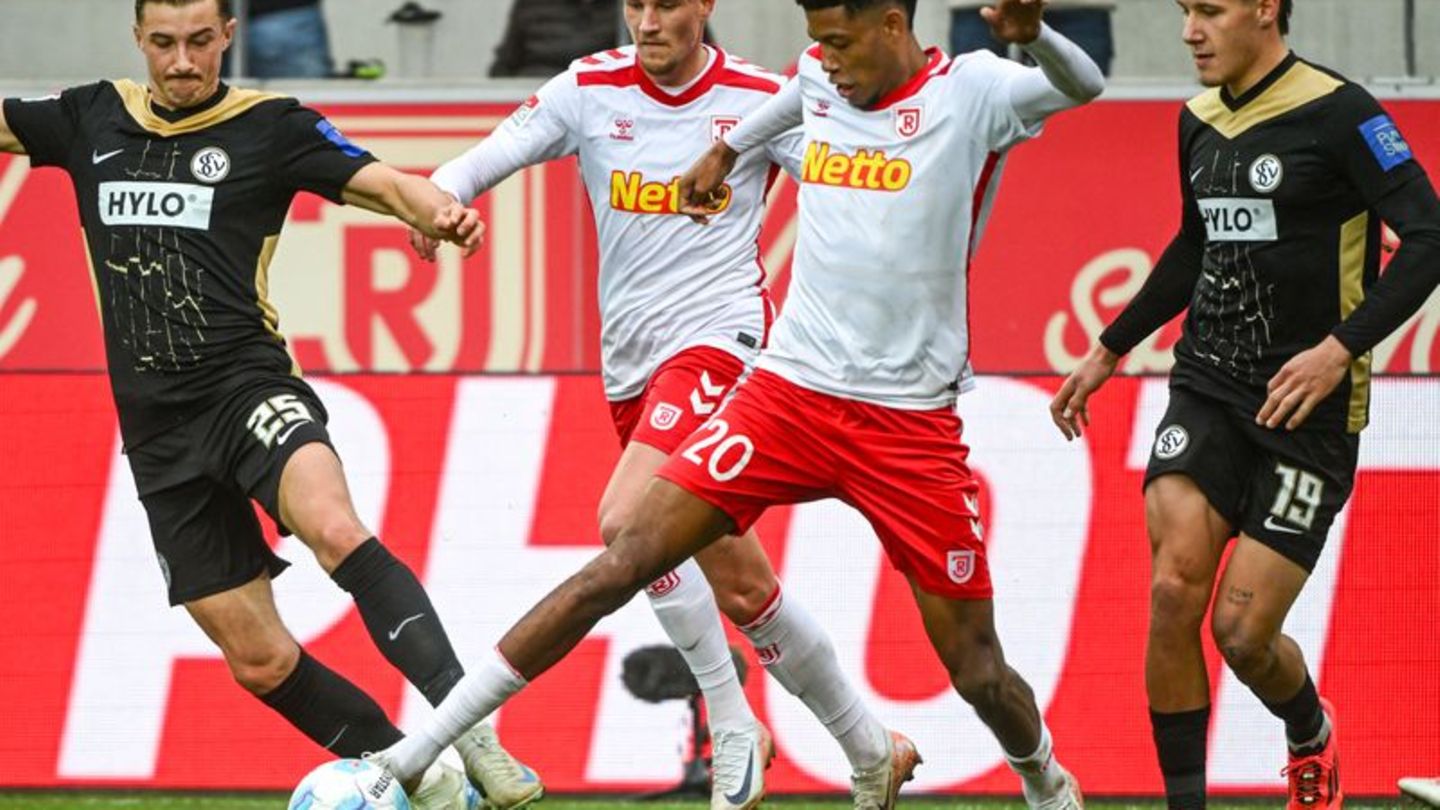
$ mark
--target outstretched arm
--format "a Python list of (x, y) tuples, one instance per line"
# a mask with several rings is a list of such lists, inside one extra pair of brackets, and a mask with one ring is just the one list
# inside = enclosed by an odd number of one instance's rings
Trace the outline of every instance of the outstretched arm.
[(485, 229), (476, 210), (462, 207), (458, 201), (423, 177), (402, 172), (377, 161), (367, 165), (356, 173), (343, 189), (344, 202), (379, 213), (395, 217), (431, 238), (448, 241), (461, 246), (466, 257), (480, 249)]
[(1098, 66), (1081, 48), (1042, 22), (1043, 4), (1042, 0), (997, 0), (994, 6), (983, 8), (981, 14), (998, 40), (1019, 45), (1035, 60), (1040, 70), (1017, 72), (1011, 82), (1010, 92), (1012, 106), (1027, 125), (1037, 124), (1049, 115), (1087, 102), (1099, 96), (1104, 88), (1104, 77)]
[(781, 137), (803, 123), (803, 102), (798, 78), (792, 78), (776, 95), (748, 116), (736, 127), (713, 144), (682, 177), (679, 184), (680, 211), (703, 223), (713, 210), (715, 196), (742, 153)]

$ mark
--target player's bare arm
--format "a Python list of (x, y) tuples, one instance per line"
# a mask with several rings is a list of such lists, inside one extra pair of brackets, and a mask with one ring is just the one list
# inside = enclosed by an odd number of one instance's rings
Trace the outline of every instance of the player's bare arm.
[(452, 197), (424, 178), (399, 171), (383, 164), (373, 163), (358, 171), (343, 190), (346, 203), (397, 218), (431, 238), (460, 245), (465, 256), (473, 255), (483, 243), (484, 227), (476, 211), (462, 206)]
[(24, 154), (25, 151), (18, 138), (10, 128), (7, 123), (4, 115), (3, 106), (0, 106), (0, 152), (5, 152), (19, 154)]
[(990, 26), (995, 37), (1003, 42), (1021, 44), (1027, 44), (1033, 41), (1040, 35), (1042, 15), (1045, 3), (1041, 0), (998, 0), (994, 6), (983, 7), (980, 11), (981, 15)]
[(1120, 357), (1102, 344), (1098, 344), (1066, 379), (1052, 401), (1050, 408), (1052, 419), (1068, 442), (1082, 435), (1082, 428), (1088, 429), (1090, 422), (1088, 410), (1088, 399), (1115, 373)]

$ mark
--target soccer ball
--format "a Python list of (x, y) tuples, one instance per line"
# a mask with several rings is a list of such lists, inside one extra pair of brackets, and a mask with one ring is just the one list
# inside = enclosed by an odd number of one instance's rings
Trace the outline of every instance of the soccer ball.
[(410, 801), (397, 781), (388, 773), (376, 765), (357, 759), (340, 759), (323, 764), (313, 770), (302, 779), (290, 797), (288, 810), (411, 810)]

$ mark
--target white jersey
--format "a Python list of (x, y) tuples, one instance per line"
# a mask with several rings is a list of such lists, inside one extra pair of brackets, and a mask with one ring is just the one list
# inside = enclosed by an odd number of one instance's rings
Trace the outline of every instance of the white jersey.
[(659, 364), (688, 347), (709, 346), (729, 352), (750, 365), (765, 339), (770, 316), (758, 246), (765, 196), (779, 164), (795, 175), (802, 150), (799, 129), (741, 158), (727, 182), (730, 193), (722, 212), (703, 228), (677, 212), (679, 178), (717, 138), (781, 89), (785, 79), (717, 49), (708, 49), (709, 64), (698, 79), (679, 91), (658, 87), (638, 65), (633, 46), (580, 58), (515, 111), (483, 144), (435, 173), (436, 183), (466, 201), (520, 167), (576, 153), (597, 226), (600, 259), (599, 298), (602, 332), (602, 367), (607, 399), (619, 401), (638, 396)]
[(927, 68), (871, 108), (856, 108), (838, 94), (822, 69), (817, 45), (800, 58), (798, 80), (807, 143), (801, 171), (800, 222), (790, 291), (769, 348), (758, 364), (801, 386), (837, 396), (903, 409), (929, 409), (950, 406), (958, 393), (973, 386), (969, 355), (967, 271), (997, 188), (1006, 150), (1039, 132), (1039, 124), (1027, 125), (1014, 108), (1007, 81), (1024, 68), (983, 51), (952, 59), (931, 48)]

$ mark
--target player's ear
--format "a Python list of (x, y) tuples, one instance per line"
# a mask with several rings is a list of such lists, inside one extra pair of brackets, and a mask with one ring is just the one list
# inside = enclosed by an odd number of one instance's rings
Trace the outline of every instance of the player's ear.
[(906, 11), (900, 6), (891, 4), (882, 6), (883, 14), (881, 22), (882, 30), (887, 37), (903, 37), (909, 33), (909, 24)]
[(222, 23), (222, 28), (223, 36), (222, 51), (228, 50), (233, 40), (238, 24), (236, 18), (232, 17)]
[(132, 25), (132, 30), (137, 48), (143, 50), (144, 45), (142, 37), (142, 28), (138, 22)]
[(1277, 24), (1281, 4), (1281, 0), (1256, 0), (1256, 12), (1259, 24), (1263, 28), (1269, 28)]

